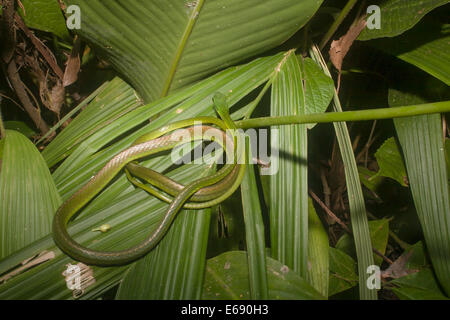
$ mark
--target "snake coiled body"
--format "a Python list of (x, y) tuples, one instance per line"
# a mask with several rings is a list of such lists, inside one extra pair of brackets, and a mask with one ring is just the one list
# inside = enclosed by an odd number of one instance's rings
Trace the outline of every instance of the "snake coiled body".
[[(180, 121), (141, 137), (130, 147), (115, 156), (94, 176), (80, 189), (61, 205), (54, 217), (53, 226), (53, 235), (55, 242), (61, 250), (74, 259), (92, 265), (107, 266), (127, 264), (143, 256), (156, 246), (165, 235), (176, 215), (185, 204), (187, 208), (202, 208), (211, 206), (224, 200), (236, 190), (243, 176), (245, 166), (237, 163), (236, 150), (238, 149), (236, 136), (230, 137), (225, 131), (233, 128), (233, 124), (227, 113), (228, 109), (224, 110), (223, 106), (218, 111), (224, 121), (211, 117), (201, 117)], [(119, 251), (99, 251), (87, 248), (74, 240), (67, 231), (67, 225), (73, 216), (104, 188), (129, 163), (131, 173), (136, 172), (140, 167), (131, 163), (138, 159), (172, 149), (180, 143), (179, 136), (165, 133), (184, 127), (191, 136), (193, 140), (208, 140), (213, 141), (219, 136), (223, 137), (227, 142), (222, 144), (228, 156), (233, 155), (232, 164), (226, 164), (213, 175), (201, 178), (185, 186), (169, 179), (162, 179), (160, 174), (153, 175), (153, 181), (165, 180), (160, 185), (161, 189), (174, 197), (157, 229), (143, 241), (131, 248)], [(209, 125), (194, 125), (198, 122), (212, 124), (219, 128), (215, 128)], [(199, 201), (199, 203), (185, 203), (194, 195), (193, 201)], [(160, 196), (161, 200), (170, 201), (167, 197)]]

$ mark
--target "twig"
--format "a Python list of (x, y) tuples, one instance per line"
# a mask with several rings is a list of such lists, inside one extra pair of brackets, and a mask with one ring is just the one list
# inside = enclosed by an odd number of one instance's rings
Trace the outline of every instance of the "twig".
[(41, 54), (58, 77), (62, 80), (63, 78), (63, 72), (57, 63), (56, 59), (54, 55), (48, 47), (38, 38), (34, 34), (25, 24), (21, 17), (16, 13), (14, 17), (15, 21), (18, 26), (31, 41), (35, 47)]
[(324, 36), (321, 42), (320, 43), (320, 49), (322, 50), (334, 34), (340, 25), (354, 6), (358, 0), (349, 0), (343, 9), (338, 17)]
[(325, 168), (323, 167), (321, 167), (320, 171), (320, 175), (322, 183), (323, 188), (323, 192), (325, 199), (325, 204), (328, 208), (330, 205), (330, 200), (331, 192), (326, 176)]
[(376, 119), (373, 123), (369, 137), (367, 142), (365, 146), (365, 151), (366, 149), (364, 163), (365, 167), (367, 167), (368, 157), (369, 151), (368, 153), (370, 146), (371, 146), (373, 142), (372, 140), (375, 129), (377, 122), (377, 120)]
[(314, 199), (327, 214), (347, 232), (351, 234), (352, 233), (345, 223), (344, 223), (328, 208), (313, 191), (309, 190), (309, 192), (310, 196)]
[(0, 93), (0, 97), (2, 97), (9, 100), (13, 103), (23, 111), (25, 111), (21, 105), (13, 99), (8, 96), (4, 94)]
[(368, 151), (371, 146), (376, 139), (378, 135), (377, 134), (374, 138), (374, 131), (376, 124), (376, 120), (375, 120), (372, 125), (371, 131), (369, 135), (368, 139), (366, 143), (362, 149), (357, 155), (355, 158), (357, 163), (359, 163), (360, 159), (363, 156), (365, 156), (364, 165), (364, 167), (367, 167), (368, 157)]
[(34, 106), (29, 97), (20, 78), (14, 57), (16, 42), (16, 33), (14, 21), (15, 8), (14, 7), (14, 0), (5, 0), (3, 6), (3, 19), (2, 23), (6, 39), (6, 46), (2, 53), (2, 58), (7, 65), (7, 69), (6, 71), (10, 82), (18, 97), (29, 116), (30, 116), (38, 129), (43, 133), (47, 132), (49, 128), (42, 118), (38, 109)]
[(7, 70), (8, 76), (10, 80), (19, 99), (27, 112), (32, 119), (36, 126), (42, 133), (46, 133), (49, 129), (47, 124), (44, 122), (38, 109), (34, 107), (25, 89), (18, 73), (17, 67), (15, 61), (11, 60), (8, 66)]
[[(309, 190), (309, 193), (312, 198), (320, 205), (329, 216), (333, 219), (348, 233), (352, 235), (353, 235), (352, 231), (348, 228), (346, 224), (341, 221), (330, 209), (325, 206), (325, 205), (320, 199), (313, 191)], [(388, 263), (391, 264), (394, 262), (384, 255), (378, 250), (372, 247), (372, 251), (379, 256)]]

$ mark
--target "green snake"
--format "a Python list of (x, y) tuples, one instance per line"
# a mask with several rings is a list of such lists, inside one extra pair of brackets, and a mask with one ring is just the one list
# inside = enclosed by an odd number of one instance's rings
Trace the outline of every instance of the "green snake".
[[(76, 192), (60, 206), (54, 217), (53, 224), (53, 237), (55, 242), (60, 249), (75, 260), (91, 265), (105, 266), (122, 265), (134, 261), (143, 256), (153, 249), (166, 234), (177, 214), (183, 207), (189, 209), (199, 209), (209, 207), (222, 202), (238, 188), (243, 178), (246, 166), (242, 164), (246, 153), (242, 137), (237, 130), (233, 130), (230, 138), (229, 129), (237, 129), (229, 115), (225, 96), (217, 92), (213, 99), (216, 110), (222, 120), (214, 117), (200, 117), (179, 121), (151, 132), (140, 137), (129, 147), (115, 156), (94, 176), (80, 189)], [(169, 203), (166, 213), (155, 231), (144, 240), (131, 248), (119, 251), (97, 251), (83, 246), (74, 240), (67, 231), (67, 225), (74, 215), (94, 197), (124, 168), (129, 179), (132, 183), (160, 199)], [(207, 140), (216, 141), (219, 135), (227, 142), (221, 144), (227, 155), (233, 155), (231, 164), (227, 163), (213, 175), (200, 178), (190, 183), (185, 186), (159, 173), (141, 166), (133, 162), (138, 159), (172, 149), (180, 144), (179, 135), (167, 134), (183, 128), (192, 141)], [(139, 182), (133, 175), (153, 185), (153, 189)], [(156, 190), (155, 188), (161, 189), (164, 193)]]

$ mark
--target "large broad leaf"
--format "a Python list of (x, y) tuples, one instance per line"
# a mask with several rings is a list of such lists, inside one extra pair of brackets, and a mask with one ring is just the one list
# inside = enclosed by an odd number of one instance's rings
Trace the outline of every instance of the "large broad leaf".
[[(346, 123), (336, 122), (334, 126), (339, 147), (344, 165), (346, 182), (348, 194), (352, 228), (354, 235), (354, 239), (358, 263), (359, 283), (366, 284), (369, 276), (367, 272), (368, 267), (374, 264), (373, 260), (369, 229), (364, 200), (358, 171), (350, 137)], [(359, 285), (360, 298), (364, 300), (372, 300), (377, 298), (376, 290), (371, 289), (364, 285)], [(319, 64), (327, 75), (331, 75), (321, 54), (315, 46), (311, 51), (312, 58)], [(333, 110), (337, 112), (342, 112), (341, 104), (336, 90), (333, 97)]]
[(390, 39), (383, 39), (375, 40), (369, 43), (372, 46), (387, 53), (391, 54), (421, 69), (447, 84), (450, 85), (450, 52), (450, 25), (446, 24), (442, 24), (431, 18), (426, 18), (411, 30), (398, 37)]
[[(250, 298), (250, 294), (248, 277), (247, 254), (241, 251), (234, 251), (224, 253), (214, 258), (208, 260), (206, 271), (206, 277), (202, 297), (203, 299), (226, 300), (230, 299), (237, 300), (245, 300)], [(324, 299), (309, 283), (287, 267), (278, 261), (271, 258), (266, 258), (269, 295), (269, 299), (294, 299), (309, 300)]]
[[(210, 209), (204, 210), (186, 210), (179, 213), (180, 217), (175, 220), (169, 231), (158, 246), (143, 259), (137, 262), (127, 272), (119, 287), (116, 299), (169, 299), (173, 300), (188, 299), (200, 299), (206, 261), (206, 250), (210, 218)], [(205, 176), (213, 173), (210, 167), (203, 165), (203, 170), (197, 170), (197, 176)], [(187, 175), (192, 176), (192, 169), (184, 171)]]
[[(436, 275), (447, 294), (450, 294), (450, 204), (444, 146), (444, 141), (442, 137), (442, 131), (441, 118), (439, 114), (428, 115), (395, 119), (394, 121), (404, 156), (411, 190), (417, 212), (423, 231), (427, 247)], [(422, 102), (422, 98), (391, 89), (389, 93), (389, 103), (391, 107), (401, 105), (408, 105)]]
[(19, 12), (23, 18), (27, 26), (31, 28), (53, 33), (61, 38), (70, 39), (70, 36), (67, 29), (63, 13), (57, 1), (47, 0), (21, 0), (24, 10), (20, 9)]
[(381, 11), (380, 14), (380, 29), (375, 28), (371, 29), (367, 28), (362, 31), (358, 39), (359, 40), (367, 40), (384, 37), (394, 37), (410, 29), (418, 22), (429, 12), (435, 8), (448, 3), (448, 0), (386, 0), (380, 6)]
[[(43, 150), (42, 154), (50, 167), (67, 157), (73, 152), (75, 148), (95, 133), (106, 127), (126, 114), (138, 108), (142, 103), (137, 97), (134, 91), (129, 85), (119, 78), (116, 78), (104, 84), (98, 89), (94, 100), (89, 102), (88, 107), (74, 119), (70, 123), (64, 130), (57, 135), (47, 147)], [(86, 104), (83, 101), (82, 105)]]
[(442, 295), (429, 290), (420, 289), (411, 287), (404, 287), (400, 288), (394, 288), (392, 289), (393, 291), (400, 299), (405, 300), (447, 300), (449, 299)]
[[(241, 186), (242, 203), (246, 234), (246, 244), (248, 257), (250, 293), (252, 299), (259, 300), (268, 298), (268, 290), (266, 270), (266, 255), (264, 231), (264, 225), (262, 215), (259, 195), (253, 165), (248, 165)], [(248, 147), (250, 155), (247, 159), (252, 159), (251, 151)]]
[(17, 131), (21, 133), (28, 138), (30, 138), (37, 134), (36, 133), (36, 132), (28, 126), (25, 122), (19, 121), (5, 121), (4, 124), (5, 125), (5, 129), (8, 129)]
[[(214, 115), (211, 98), (216, 91), (228, 93), (228, 102), (233, 105), (268, 79), (283, 58), (283, 53), (255, 60), (245, 65), (231, 68), (189, 87), (148, 105), (140, 106), (129, 112), (124, 112), (131, 106), (135, 106), (136, 100), (133, 89), (119, 81), (113, 81), (104, 88), (100, 97), (90, 104), (82, 112), (89, 113), (98, 120), (90, 125), (94, 128), (100, 128), (94, 132), (80, 123), (75, 123), (73, 129), (69, 126), (63, 130), (68, 131), (64, 145), (70, 147), (69, 155), (58, 144), (51, 143), (48, 147), (49, 163), (66, 158), (53, 174), (64, 199), (77, 190), (111, 158), (129, 145), (142, 134), (174, 121), (194, 117), (198, 115)], [(85, 208), (71, 225), (69, 230), (80, 242), (99, 249), (126, 248), (136, 243), (153, 230), (162, 217), (167, 206), (140, 190), (134, 190), (124, 175), (120, 176), (104, 190)], [(1, 261), (0, 262), (0, 274), (8, 273), (23, 261), (45, 250), (55, 252), (55, 258), (39, 266), (15, 276), (0, 286), (0, 298), (72, 298), (72, 293), (67, 287), (62, 273), (67, 263), (73, 262), (56, 248), (50, 235)], [(87, 288), (82, 298), (94, 297), (120, 281), (127, 267), (115, 268), (102, 268), (92, 267), (96, 281)], [(156, 170), (162, 172), (169, 169), (172, 164), (168, 155), (148, 160), (142, 163)], [(198, 173), (182, 167), (173, 178), (190, 182)], [(92, 229), (105, 223), (111, 224), (112, 228), (107, 234), (91, 233)], [(164, 251), (160, 250), (161, 260), (153, 267), (157, 268), (165, 261), (170, 260), (171, 248), (165, 247)], [(166, 296), (195, 296), (195, 291), (177, 291), (180, 287), (175, 285), (172, 292)], [(193, 235), (179, 232), (171, 235), (178, 240)], [(148, 124), (148, 119), (157, 114), (161, 114), (159, 118)], [(190, 280), (194, 281), (200, 275), (192, 272)], [(205, 245), (207, 238), (202, 238), (198, 243)], [(173, 270), (167, 268), (166, 278)], [(180, 173), (193, 174), (186, 177)], [(107, 120), (101, 118), (102, 113)]]
[(0, 156), (0, 231), (2, 237), (0, 243), (0, 259), (22, 248), (46, 235), (50, 232), (53, 215), (60, 204), (61, 200), (47, 166), (41, 155), (31, 141), (20, 133), (13, 130), (6, 130), (6, 136), (2, 141), (2, 150)]
[[(446, 156), (447, 172), (448, 174), (450, 171), (450, 140), (448, 137), (445, 141), (445, 152)], [(448, 178), (450, 184), (450, 175)]]
[(375, 156), (380, 169), (377, 174), (371, 178), (372, 181), (381, 176), (392, 178), (398, 182), (403, 186), (407, 186), (407, 181), (406, 170), (404, 166), (403, 160), (396, 141), (395, 138), (391, 137), (385, 141), (381, 147), (376, 151)]
[[(389, 220), (384, 219), (369, 221), (369, 229), (372, 246), (380, 252), (384, 254), (386, 249), (389, 233)], [(336, 248), (341, 250), (354, 258), (356, 256), (354, 243), (351, 238), (348, 234), (344, 234), (338, 241), (336, 245)], [(380, 265), (383, 259), (379, 256), (374, 254), (374, 259), (376, 264)]]
[(348, 255), (342, 251), (331, 247), (329, 249), (330, 268), (329, 287), (329, 296), (333, 295), (351, 288), (358, 284), (358, 276), (356, 271), (357, 267), (356, 263), (353, 258)]
[[(270, 177), (270, 193), (268, 201), (270, 205), (270, 227), (272, 256), (294, 269), (302, 278), (307, 276), (308, 236), (308, 206), (307, 183), (307, 129), (313, 127), (313, 125), (278, 126), (271, 127), (271, 149), (279, 155), (278, 159), (271, 164), (272, 175)], [(277, 73), (273, 82), (271, 100), (271, 116), (296, 115), (324, 112), (330, 103), (334, 90), (332, 79), (322, 71), (312, 59), (295, 56), (294, 51), (289, 51), (277, 69)]]
[(311, 18), (323, 0), (246, 0), (202, 0), (194, 1), (172, 0), (163, 1), (119, 0), (110, 1), (90, 0), (67, 0), (67, 4), (78, 4), (81, 9), (81, 29), (77, 31), (96, 47), (148, 102), (167, 94), (171, 90), (187, 85), (225, 67), (229, 66), (281, 44), (297, 31)]
[[(314, 113), (321, 113), (325, 112), (329, 105), (333, 96), (334, 90), (334, 83), (331, 77), (327, 76), (311, 58), (305, 58), (298, 57), (302, 62), (301, 66), (302, 72), (302, 82), (304, 95), (305, 111), (307, 114)], [(314, 128), (315, 124), (307, 124), (308, 129)]]
[[(77, 218), (69, 227), (69, 231), (77, 241), (92, 248), (100, 250), (117, 250), (129, 248), (141, 241), (157, 228), (167, 209), (167, 205), (152, 197), (142, 190), (130, 187), (128, 192), (114, 198), (107, 198), (108, 202), (99, 208), (90, 210), (96, 213), (83, 218)], [(69, 289), (62, 273), (67, 267), (67, 263), (76, 264), (73, 260), (61, 252), (55, 245), (50, 234), (44, 238), (0, 261), (0, 299), (72, 299), (76, 293)], [(88, 267), (94, 280), (87, 283), (78, 299), (86, 299), (95, 297), (116, 284), (123, 278), (125, 272), (131, 265), (120, 267)], [(190, 167), (181, 167), (168, 173), (169, 177), (186, 184), (205, 170), (200, 166), (186, 165)], [(32, 268), (23, 266), (22, 261), (29, 260), (44, 251), (52, 253), (52, 259)], [(92, 228), (108, 223), (112, 227), (107, 233), (93, 232)], [(113, 189), (123, 185), (131, 186), (124, 176), (111, 186)], [(193, 218), (191, 213), (189, 217), (182, 217), (182, 221)], [(154, 165), (154, 169), (161, 170), (161, 166)], [(191, 224), (185, 231), (190, 231)], [(184, 236), (190, 237), (190, 233)], [(172, 231), (171, 236), (176, 232)], [(180, 212), (181, 216), (185, 212)], [(192, 241), (193, 246), (196, 241)], [(2, 283), (3, 279), (7, 283)]]
[[(228, 93), (228, 100), (231, 106), (235, 104), (243, 97), (267, 80), (270, 75), (282, 59), (282, 53), (273, 56), (255, 60), (243, 66), (230, 68), (192, 86), (178, 91), (165, 98), (160, 99), (150, 104), (138, 107), (134, 92), (131, 87), (125, 84), (126, 88), (121, 85), (112, 82), (99, 98), (92, 101), (93, 109), (91, 115), (96, 117), (97, 121), (92, 123), (93, 128), (99, 128), (94, 131), (78, 122), (74, 127), (69, 126), (64, 130), (70, 130), (63, 146), (69, 146), (71, 150), (66, 150), (58, 144), (53, 142), (47, 147), (49, 157), (48, 162), (54, 163), (55, 159), (68, 157), (57, 169), (53, 175), (63, 199), (78, 189), (113, 156), (131, 144), (136, 138), (145, 133), (175, 121), (194, 117), (200, 115), (213, 116), (215, 113), (213, 109), (212, 96), (217, 91)], [(147, 119), (159, 114), (160, 116), (149, 124)], [(106, 146), (112, 141), (116, 143), (102, 150)], [(110, 110), (107, 106), (118, 104)], [(121, 93), (116, 96), (116, 90)], [(118, 136), (122, 138), (117, 142)]]
[(308, 246), (308, 269), (307, 278), (310, 284), (324, 296), (328, 297), (329, 277), (329, 242), (327, 233), (322, 223), (317, 214), (310, 197), (309, 199)]
[[(294, 125), (290, 126), (271, 126), (271, 149), (279, 153), (278, 165), (272, 160), (271, 167), (272, 172), (270, 184), (270, 227), (272, 256), (294, 270), (299, 276), (306, 277), (307, 271), (308, 229), (308, 198), (307, 175), (307, 125)], [(304, 92), (302, 86), (302, 76), (300, 64), (293, 51), (289, 51), (279, 69), (279, 74), (273, 83), (271, 99), (271, 116), (298, 115), (307, 113)]]
[(396, 285), (392, 290), (400, 299), (417, 300), (425, 300), (446, 299), (441, 290), (427, 260), (423, 244), (419, 242), (406, 250), (398, 260), (401, 260), (401, 264), (398, 264), (399, 268), (395, 270), (397, 275), (395, 275), (393, 280), (389, 283)]

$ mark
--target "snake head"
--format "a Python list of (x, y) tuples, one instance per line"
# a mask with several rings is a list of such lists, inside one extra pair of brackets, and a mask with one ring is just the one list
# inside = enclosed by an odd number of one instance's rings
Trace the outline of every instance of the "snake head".
[(213, 97), (212, 99), (216, 109), (219, 114), (220, 115), (224, 113), (228, 113), (228, 105), (226, 96), (222, 93), (220, 92), (216, 92)]

